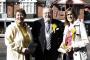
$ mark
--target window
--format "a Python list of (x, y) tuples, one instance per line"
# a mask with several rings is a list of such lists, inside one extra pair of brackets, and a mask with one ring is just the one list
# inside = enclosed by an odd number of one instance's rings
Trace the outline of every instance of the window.
[(35, 2), (21, 2), (20, 5), (20, 7), (25, 9), (27, 15), (28, 14), (36, 14), (36, 9)]
[(59, 7), (60, 11), (65, 11), (66, 6), (64, 5), (66, 4), (60, 4)]
[(0, 6), (0, 13), (1, 11), (1, 4)]
[(3, 12), (6, 13), (6, 3), (3, 3)]
[(2, 13), (3, 4), (4, 3), (0, 2), (0, 13)]
[(0, 2), (0, 13), (2, 13), (6, 12), (6, 4), (4, 2)]

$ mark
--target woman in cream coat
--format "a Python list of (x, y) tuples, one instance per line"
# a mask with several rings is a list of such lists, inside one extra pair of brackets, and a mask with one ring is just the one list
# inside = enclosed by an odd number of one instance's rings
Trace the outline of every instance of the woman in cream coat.
[(7, 47), (7, 60), (30, 60), (30, 55), (31, 57), (30, 52), (30, 50), (28, 48), (29, 44), (32, 42), (32, 38), (30, 30), (29, 26), (28, 28), (27, 26), (24, 22), (24, 20), (26, 16), (26, 14), (24, 10), (22, 9), (20, 9), (16, 11), (16, 15), (15, 22), (10, 24), (7, 28), (5, 34), (5, 43)]
[[(84, 24), (84, 23), (79, 20), (76, 19), (74, 13), (72, 12), (72, 8), (68, 8), (66, 11), (66, 18), (65, 23), (66, 23), (64, 31), (63, 41), (59, 49), (57, 50), (60, 52), (62, 52), (66, 54), (66, 59), (64, 60), (87, 60), (87, 51), (86, 46), (87, 46), (89, 42), (86, 31)], [(63, 49), (61, 49), (62, 46)]]

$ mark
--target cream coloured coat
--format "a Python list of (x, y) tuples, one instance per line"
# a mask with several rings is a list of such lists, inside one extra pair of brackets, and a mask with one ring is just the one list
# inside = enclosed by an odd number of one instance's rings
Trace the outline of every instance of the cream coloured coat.
[(80, 47), (78, 48), (85, 47), (89, 42), (86, 31), (85, 27), (83, 22), (81, 22), (78, 20), (77, 19), (74, 23), (74, 25), (73, 23), (71, 27), (65, 26), (64, 34), (63, 41), (64, 43), (65, 41), (66, 35), (69, 29), (73, 28), (74, 26), (76, 29), (75, 37), (77, 37), (78, 34), (78, 38), (80, 34), (80, 36), (79, 40), (75, 39), (74, 38), (73, 46), (72, 44), (73, 48)]
[[(7, 47), (7, 60), (25, 60), (25, 55), (23, 54), (25, 51), (26, 47), (23, 47), (24, 42), (23, 44), (24, 39), (22, 34), (18, 27), (17, 28), (17, 24), (14, 22), (15, 23), (11, 23), (7, 28), (5, 34), (5, 43)], [(31, 32), (29, 28), (27, 27), (29, 35), (29, 36), (31, 39), (29, 40), (32, 40), (32, 35), (30, 34)]]
[(77, 48), (82, 48), (80, 50), (74, 51), (73, 56), (74, 60), (87, 60), (87, 53), (86, 46), (87, 46), (89, 42), (86, 31), (85, 27), (83, 22), (81, 22), (78, 20), (76, 20), (73, 25), (71, 26), (73, 27), (71, 27), (66, 26), (64, 32), (63, 42), (65, 42), (66, 35), (68, 31), (68, 29), (71, 29), (69, 28), (75, 27), (76, 29), (75, 38), (73, 42), (72, 41), (72, 46), (74, 49)]

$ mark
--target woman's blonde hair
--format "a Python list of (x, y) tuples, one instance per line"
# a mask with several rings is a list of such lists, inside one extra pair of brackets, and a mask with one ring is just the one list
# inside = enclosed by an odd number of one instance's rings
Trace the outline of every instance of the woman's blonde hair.
[(69, 21), (67, 19), (67, 15), (68, 11), (71, 11), (73, 18), (72, 24), (77, 18), (75, 12), (72, 7), (70, 7), (66, 9), (65, 12), (65, 25), (69, 25)]

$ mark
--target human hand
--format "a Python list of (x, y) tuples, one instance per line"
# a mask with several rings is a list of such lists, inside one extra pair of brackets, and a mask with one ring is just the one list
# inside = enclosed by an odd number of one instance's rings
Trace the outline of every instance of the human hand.
[(72, 48), (71, 46), (67, 46), (69, 47), (65, 50), (68, 52), (69, 52), (73, 49)]
[(58, 47), (58, 52), (65, 53), (66, 53), (66, 50), (60, 47), (59, 49)]
[(24, 53), (26, 54), (30, 54), (30, 50), (27, 48), (26, 48)]

